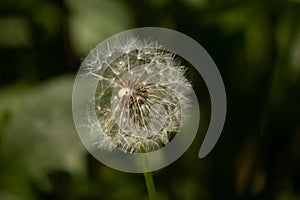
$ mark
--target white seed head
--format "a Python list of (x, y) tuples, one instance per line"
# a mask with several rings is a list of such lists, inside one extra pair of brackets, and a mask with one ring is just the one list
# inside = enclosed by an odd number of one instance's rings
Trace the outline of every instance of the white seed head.
[(176, 55), (166, 50), (156, 42), (149, 40), (140, 40), (137, 38), (133, 37), (128, 39), (126, 43), (122, 44), (117, 38), (114, 42), (107, 43), (107, 49), (95, 49), (84, 63), (86, 67), (87, 74), (99, 80), (95, 98), (95, 111), (97, 115), (97, 122), (93, 122), (89, 125), (92, 136), (97, 136), (96, 144), (101, 148), (108, 150), (113, 150), (117, 148), (129, 153), (138, 152), (142, 149), (148, 152), (157, 150), (168, 144), (177, 133), (181, 131), (180, 128), (190, 102), (189, 95), (192, 91), (192, 87), (184, 76), (185, 68), (181, 66), (178, 60), (174, 59)]

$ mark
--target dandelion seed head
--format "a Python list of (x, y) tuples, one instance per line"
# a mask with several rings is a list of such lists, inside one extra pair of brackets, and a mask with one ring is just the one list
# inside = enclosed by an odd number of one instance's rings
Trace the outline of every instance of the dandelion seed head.
[(189, 95), (192, 91), (192, 87), (185, 77), (185, 67), (181, 66), (177, 59), (175, 59), (175, 54), (165, 49), (155, 41), (149, 40), (141, 40), (135, 37), (129, 37), (126, 42), (120, 42), (117, 37), (113, 42), (108, 42), (105, 49), (95, 49), (85, 63), (87, 75), (99, 80), (95, 96), (95, 111), (97, 116), (96, 121), (91, 121), (89, 125), (92, 137), (95, 137), (95, 144), (100, 148), (110, 151), (117, 149), (131, 153), (138, 152), (142, 149), (148, 152), (157, 150), (168, 144), (176, 134), (180, 133), (183, 119), (187, 116), (186, 112), (190, 102)]

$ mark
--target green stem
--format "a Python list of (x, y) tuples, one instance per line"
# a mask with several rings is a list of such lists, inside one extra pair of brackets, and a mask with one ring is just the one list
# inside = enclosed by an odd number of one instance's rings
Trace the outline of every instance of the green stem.
[[(150, 200), (158, 200), (157, 195), (153, 179), (152, 173), (150, 172), (146, 172), (144, 173), (145, 181)], [(143, 168), (146, 170), (144, 171), (148, 171), (149, 166), (147, 156), (146, 158), (145, 151), (143, 150), (141, 150), (140, 156)]]
[(152, 174), (151, 172), (145, 172), (144, 174), (146, 185), (148, 191), (149, 197), (150, 200), (157, 200), (157, 195), (153, 179)]

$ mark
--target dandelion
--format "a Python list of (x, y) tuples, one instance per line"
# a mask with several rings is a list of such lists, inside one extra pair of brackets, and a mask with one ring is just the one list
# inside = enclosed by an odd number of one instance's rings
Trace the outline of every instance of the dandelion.
[(167, 145), (180, 131), (181, 123), (186, 116), (190, 101), (188, 97), (192, 90), (192, 87), (185, 77), (185, 67), (181, 65), (180, 61), (175, 54), (165, 49), (155, 41), (149, 40), (141, 40), (135, 37), (128, 38), (125, 43), (121, 42), (116, 36), (114, 41), (109, 40), (106, 44), (106, 47), (101, 49), (97, 48), (93, 50), (88, 58), (84, 61), (85, 69), (85, 75), (91, 76), (99, 81), (97, 87), (95, 95), (95, 110), (97, 117), (97, 121), (91, 121), (89, 126), (92, 137), (96, 138), (95, 145), (100, 148), (110, 151), (118, 149), (130, 153), (155, 151)]

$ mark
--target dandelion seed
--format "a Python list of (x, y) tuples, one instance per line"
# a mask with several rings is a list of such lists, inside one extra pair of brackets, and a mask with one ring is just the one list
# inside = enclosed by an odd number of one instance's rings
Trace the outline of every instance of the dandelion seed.
[[(87, 74), (99, 79), (97, 90), (95, 96), (95, 110), (97, 117), (99, 127), (94, 128), (95, 122), (91, 122), (90, 127), (91, 135), (97, 135), (97, 141), (94, 142), (98, 147), (110, 151), (118, 148), (125, 152), (133, 153), (138, 152), (142, 149), (147, 152), (158, 150), (169, 143), (175, 135), (179, 133), (181, 125), (190, 101), (187, 97), (193, 88), (184, 76), (185, 70), (175, 58), (176, 55), (166, 50), (155, 41), (147, 40), (140, 40), (134, 37), (130, 37), (127, 42), (123, 44), (116, 38), (115, 42), (106, 43), (107, 48), (104, 54), (97, 51), (93, 56), (91, 61), (87, 61)], [(102, 69), (98, 73), (94, 69)]]

